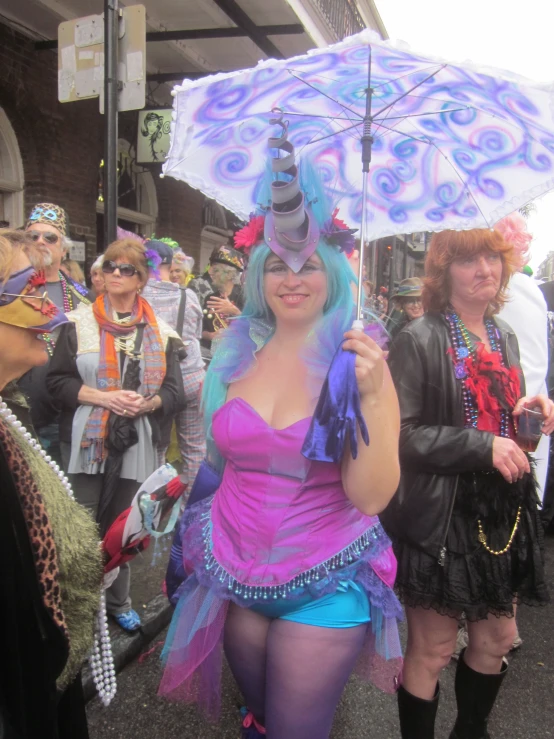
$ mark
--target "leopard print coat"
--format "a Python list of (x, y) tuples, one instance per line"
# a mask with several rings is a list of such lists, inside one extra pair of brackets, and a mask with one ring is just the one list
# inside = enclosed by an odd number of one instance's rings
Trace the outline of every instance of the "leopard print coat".
[(57, 551), (49, 519), (44, 502), (22, 450), (4, 420), (0, 418), (0, 441), (18, 493), (32, 549), (36, 573), (44, 605), (50, 616), (67, 640), (69, 639), (63, 611), (59, 578), (59, 569)]

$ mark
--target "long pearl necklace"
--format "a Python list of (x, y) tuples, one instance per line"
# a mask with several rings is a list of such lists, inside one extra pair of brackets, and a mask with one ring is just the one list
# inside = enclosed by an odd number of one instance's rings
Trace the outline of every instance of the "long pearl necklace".
[[(105, 596), (102, 592), (98, 614), (93, 650), (89, 658), (93, 680), (103, 705), (107, 707), (115, 696), (117, 688), (116, 675), (108, 627)], [(20, 422), (0, 396), (0, 415), (14, 430), (20, 434), (30, 447), (37, 451), (44, 460), (56, 474), (61, 484), (71, 499), (76, 500), (69, 480), (63, 471), (41, 446), (31, 433)]]

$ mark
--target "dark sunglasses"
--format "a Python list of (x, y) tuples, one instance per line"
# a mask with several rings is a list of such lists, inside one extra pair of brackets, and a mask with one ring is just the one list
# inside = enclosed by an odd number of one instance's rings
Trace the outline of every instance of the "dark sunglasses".
[(59, 240), (58, 234), (51, 232), (28, 231), (27, 233), (34, 242), (38, 242), (42, 238), (44, 242), (51, 245), (56, 244)]
[(116, 269), (119, 270), (120, 276), (131, 277), (136, 274), (138, 270), (134, 265), (127, 263), (118, 264), (113, 261), (109, 260), (103, 262), (102, 267), (102, 272), (107, 274), (111, 274), (115, 273)]

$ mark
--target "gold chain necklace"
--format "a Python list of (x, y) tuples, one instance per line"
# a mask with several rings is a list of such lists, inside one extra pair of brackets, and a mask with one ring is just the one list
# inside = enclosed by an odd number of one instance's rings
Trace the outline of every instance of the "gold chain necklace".
[(487, 543), (487, 539), (483, 529), (481, 520), (478, 520), (478, 529), (479, 533), (478, 537), (480, 542), (486, 550), (486, 551), (495, 556), (500, 556), (508, 552), (512, 544), (520, 522), (522, 508), (519, 505), (514, 526), (507, 544), (503, 549), (496, 551), (490, 548)]

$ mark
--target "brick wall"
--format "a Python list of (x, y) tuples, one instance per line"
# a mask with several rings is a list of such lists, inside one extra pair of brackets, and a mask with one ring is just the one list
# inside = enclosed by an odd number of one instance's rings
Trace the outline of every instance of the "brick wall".
[(158, 236), (170, 236), (179, 242), (182, 249), (198, 263), (200, 255), (200, 238), (202, 227), (202, 212), (205, 199), (204, 195), (198, 191), (190, 188), (187, 184), (165, 176), (162, 180), (158, 178), (158, 192), (159, 224), (157, 230)]
[(26, 213), (35, 202), (52, 200), (65, 208), (70, 215), (72, 236), (86, 235), (91, 249), (95, 250), (96, 228), (96, 214), (94, 210), (97, 174), (102, 148), (101, 126), (97, 101), (90, 100), (73, 105), (62, 105), (57, 102), (57, 54), (51, 51), (35, 52), (31, 40), (0, 24), (0, 104), (12, 124), (18, 141), (24, 169), (25, 183), (24, 199)]
[[(97, 225), (96, 204), (99, 163), (103, 156), (103, 118), (99, 113), (97, 99), (61, 105), (57, 99), (57, 51), (34, 51), (35, 42), (0, 23), (0, 103), (15, 131), (23, 163), (25, 180), (25, 207), (26, 213), (35, 202), (52, 201), (64, 207), (69, 213), (72, 237), (85, 236), (87, 241), (87, 261), (90, 265), (97, 251), (96, 239)], [(160, 166), (152, 169), (158, 200), (158, 219), (155, 232), (160, 236), (171, 236), (197, 259), (199, 252), (204, 196), (186, 185), (169, 178), (159, 179)], [(118, 135), (132, 143), (136, 138), (137, 112), (120, 114)]]

